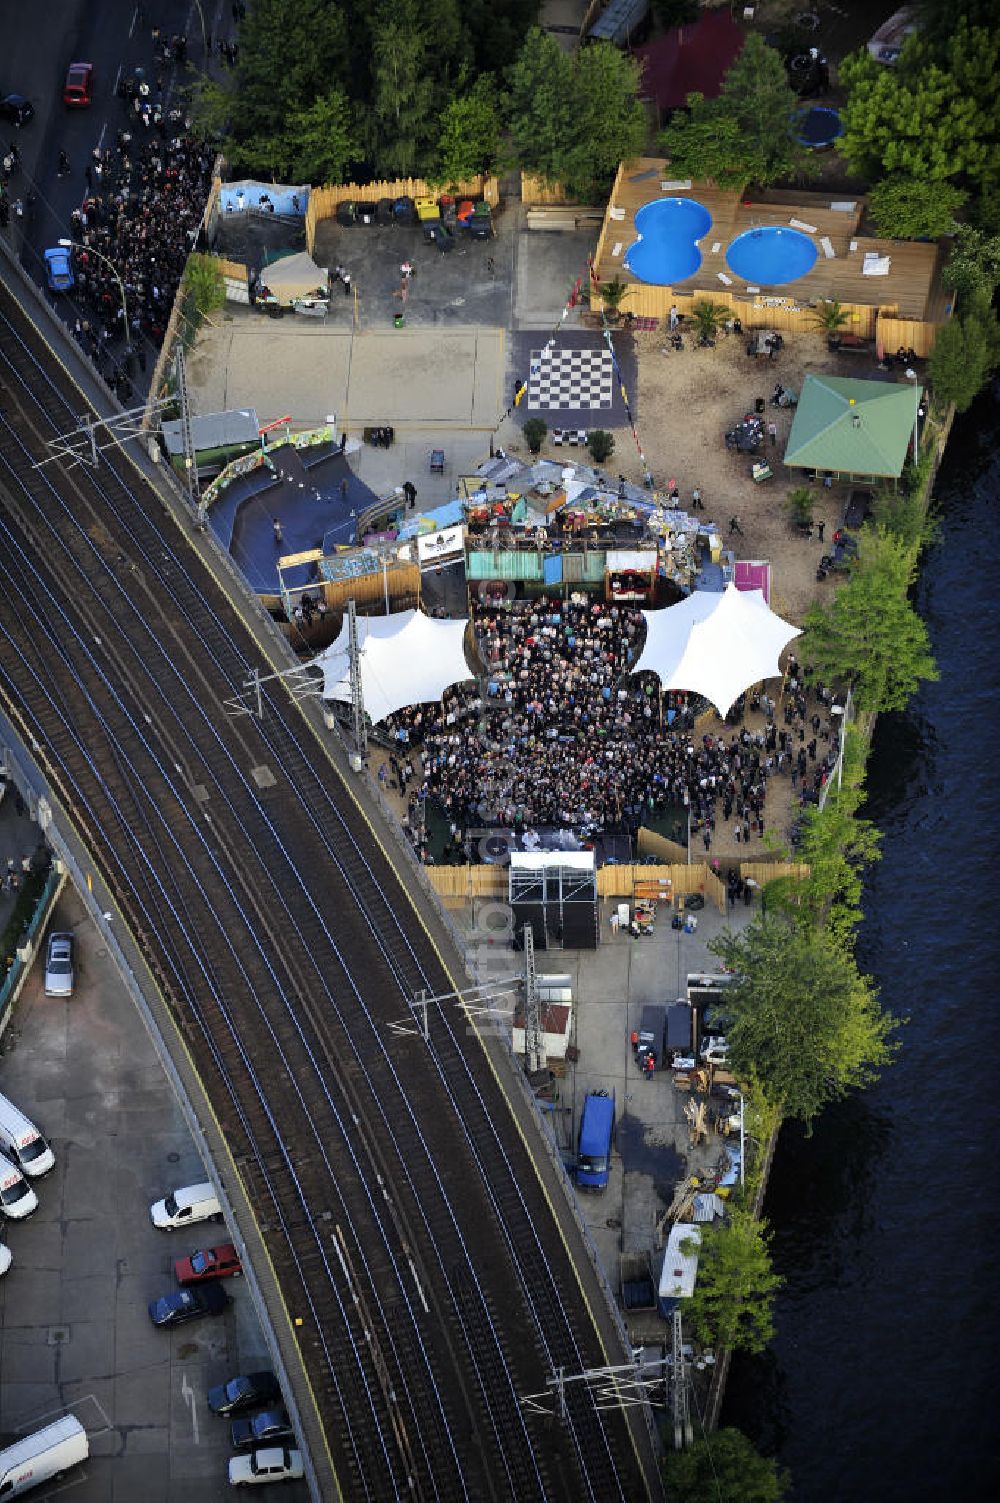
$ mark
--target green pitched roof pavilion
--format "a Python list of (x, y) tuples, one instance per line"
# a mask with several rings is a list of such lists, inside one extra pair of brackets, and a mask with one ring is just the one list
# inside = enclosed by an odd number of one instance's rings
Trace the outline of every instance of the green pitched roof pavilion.
[(784, 455), (785, 465), (847, 475), (898, 478), (902, 471), (914, 426), (916, 406), (923, 392), (910, 381), (902, 384), (809, 374), (805, 379)]

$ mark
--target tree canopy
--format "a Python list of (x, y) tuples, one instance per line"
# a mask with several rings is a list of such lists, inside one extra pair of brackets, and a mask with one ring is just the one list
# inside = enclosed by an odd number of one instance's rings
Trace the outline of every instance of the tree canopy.
[(916, 569), (916, 548), (905, 545), (885, 527), (864, 527), (859, 538), (859, 555), (846, 582), (827, 603), (813, 605), (806, 614), (803, 654), (825, 680), (842, 679), (852, 684), (858, 708), (867, 713), (904, 709), (921, 682), (939, 676), (930, 650), (926, 627), (907, 597)]
[(668, 1495), (676, 1503), (781, 1503), (787, 1492), (789, 1476), (778, 1468), (774, 1460), (760, 1455), (746, 1436), (737, 1428), (724, 1428), (711, 1433), (683, 1450), (666, 1452), (664, 1472)]
[(742, 188), (752, 181), (767, 186), (797, 170), (805, 170), (811, 160), (794, 137), (794, 121), (797, 99), (789, 84), (780, 54), (752, 32), (726, 75), (719, 97), (711, 101), (698, 94), (689, 95), (687, 115), (679, 115), (659, 136), (659, 146), (678, 174), (711, 179), (721, 186)]
[(504, 97), (490, 81), (512, 64), (539, 9), (537, 0), (422, 0), (254, 0), (241, 29), (239, 61), (219, 82), (200, 77), (193, 90), (194, 129), (204, 138), (222, 143), (234, 169), (300, 181), (342, 181), (348, 175), (363, 177), (421, 175), (437, 170), (447, 178), (468, 177), (454, 169), (470, 161), (496, 164), (504, 110)]
[(732, 1206), (725, 1222), (702, 1227), (697, 1276), (692, 1296), (684, 1303), (684, 1325), (704, 1344), (759, 1353), (773, 1336), (773, 1296), (782, 1281), (771, 1265), (767, 1224), (746, 1208)]
[(645, 115), (639, 99), (640, 66), (609, 43), (599, 42), (571, 54), (564, 52), (552, 36), (536, 28), (531, 31), (509, 75), (510, 99), (509, 127), (517, 160), (524, 169), (581, 197), (607, 189), (621, 160), (637, 155), (645, 144)]
[(956, 216), (969, 195), (955, 184), (936, 181), (928, 181), (897, 174), (885, 178), (872, 189), (868, 197), (868, 207), (874, 221), (877, 234), (887, 238), (910, 239), (937, 239), (956, 232)]
[(1000, 133), (1000, 31), (995, 27), (973, 26), (963, 19), (944, 39), (938, 41), (916, 34), (908, 39), (896, 68), (884, 68), (863, 49), (842, 61), (839, 78), (849, 95), (841, 112), (844, 130), (836, 146), (851, 168), (872, 177), (895, 172), (914, 180), (935, 181), (966, 178), (976, 184), (995, 171)]
[(708, 946), (737, 977), (726, 993), (727, 1028), (731, 1065), (737, 1074), (757, 1078), (767, 1098), (780, 1104), (786, 1116), (801, 1118), (808, 1126), (823, 1107), (857, 1087), (871, 1083), (894, 1054), (895, 1021), (881, 1010), (871, 978), (859, 973), (850, 944), (828, 929), (799, 925), (787, 914), (770, 912), (760, 916), (739, 934), (725, 933)]
[(954, 403), (959, 412), (966, 411), (1000, 362), (1000, 328), (988, 294), (978, 290), (950, 321), (939, 330), (931, 357), (930, 368), (934, 388), (940, 400)]

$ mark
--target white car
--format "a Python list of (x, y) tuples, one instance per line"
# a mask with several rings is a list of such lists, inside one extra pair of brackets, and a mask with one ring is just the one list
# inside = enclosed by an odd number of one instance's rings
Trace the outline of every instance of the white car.
[(6, 1273), (10, 1268), (12, 1261), (12, 1254), (9, 1248), (0, 1242), (0, 1276)]
[(233, 1456), (229, 1462), (229, 1483), (233, 1486), (255, 1485), (302, 1479), (304, 1471), (301, 1453), (295, 1449), (276, 1447), (258, 1449), (248, 1454)]
[(49, 935), (44, 980), (44, 990), (46, 995), (52, 997), (68, 997), (72, 995), (74, 987), (73, 951), (75, 937), (69, 932), (55, 932)]

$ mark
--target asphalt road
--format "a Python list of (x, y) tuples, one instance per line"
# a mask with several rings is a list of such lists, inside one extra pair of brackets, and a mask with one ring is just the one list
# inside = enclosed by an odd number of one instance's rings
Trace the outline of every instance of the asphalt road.
[[(29, 125), (18, 131), (12, 126), (0, 126), (0, 143), (16, 140), (22, 153), (22, 169), (12, 177), (9, 188), (10, 203), (33, 192), (38, 202), (19, 219), (13, 212), (6, 236), (34, 281), (44, 286), (43, 250), (70, 234), (70, 215), (87, 194), (85, 170), (94, 146), (114, 143), (116, 132), (131, 121), (131, 109), (115, 94), (118, 77), (142, 65), (153, 83), (163, 73), (168, 103), (175, 96), (184, 70), (156, 67), (151, 27), (157, 23), (164, 38), (183, 33), (189, 38), (188, 59), (198, 69), (204, 62), (201, 20), (194, 0), (165, 0), (156, 4), (137, 4), (135, 0), (47, 0), (44, 9), (25, 2), (4, 14), (4, 56), (0, 68), (0, 93), (19, 92), (31, 100), (37, 113)], [(94, 63), (94, 103), (87, 109), (68, 110), (62, 103), (62, 88), (69, 63), (84, 60)], [(205, 23), (212, 37), (233, 34), (231, 8), (221, 0), (200, 0)], [(58, 174), (59, 151), (67, 152), (72, 169), (65, 177)], [(63, 314), (76, 316), (69, 298), (54, 301)]]

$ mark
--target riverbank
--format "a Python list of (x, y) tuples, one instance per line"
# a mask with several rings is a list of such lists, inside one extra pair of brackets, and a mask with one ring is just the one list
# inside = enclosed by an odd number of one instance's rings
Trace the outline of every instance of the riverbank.
[[(997, 796), (980, 752), (995, 722), (997, 604), (984, 570), (969, 571), (969, 538), (989, 535), (1000, 494), (1000, 465), (991, 451), (1000, 411), (996, 386), (955, 426), (934, 491), (940, 530), (924, 561), (915, 600), (931, 631), (942, 680), (924, 686), (907, 712), (881, 716), (872, 739), (866, 814), (884, 829), (883, 856), (866, 880), (858, 959), (878, 979), (887, 1007), (908, 1018), (900, 1058), (877, 1085), (828, 1110), (808, 1140), (796, 1126), (784, 1129), (775, 1159), (767, 1204), (774, 1231), (774, 1261), (786, 1284), (776, 1304), (777, 1336), (764, 1358), (736, 1358), (722, 1415), (790, 1469), (796, 1503), (841, 1496), (871, 1502), (932, 1496), (993, 1497), (1000, 1471), (986, 1399), (993, 1362), (993, 1322), (981, 1299), (997, 1271), (983, 1198), (985, 1158), (998, 1120), (993, 1093), (975, 1089), (975, 1063), (995, 1058), (999, 1038), (995, 1014), (980, 1005), (990, 969), (989, 850), (982, 837), (997, 811)], [(942, 1084), (959, 1079), (974, 1089), (942, 1094)]]

